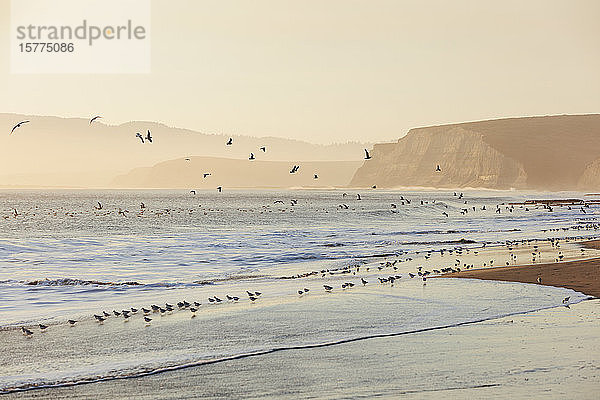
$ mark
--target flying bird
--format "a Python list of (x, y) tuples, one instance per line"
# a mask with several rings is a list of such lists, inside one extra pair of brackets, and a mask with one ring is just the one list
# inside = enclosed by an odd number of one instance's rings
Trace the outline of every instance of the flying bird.
[(147, 130), (147, 133), (146, 140), (151, 143), (153, 142), (150, 130)]
[(206, 178), (212, 174), (210, 173), (204, 173), (203, 176), (203, 178)]
[(250, 153), (249, 161), (250, 160), (254, 160), (255, 158), (254, 154), (252, 153)]
[(437, 165), (436, 170), (436, 172), (440, 172), (441, 170), (440, 165)]
[(222, 192), (222, 187), (220, 186), (218, 187), (217, 188), (218, 192)]
[(136, 134), (136, 137), (140, 139), (142, 144), (143, 142), (144, 144), (144, 138), (138, 131)]
[(364, 149), (365, 153), (365, 158), (363, 159), (368, 160), (372, 158), (367, 149)]
[(258, 148), (264, 152), (266, 152), (266, 147), (263, 146), (263, 147)]
[(29, 120), (24, 120), (26, 121), (22, 121), (17, 124), (12, 128), (11, 133), (12, 134), (16, 129), (21, 127), (23, 125), (30, 122)]
[(226, 144), (227, 145), (232, 145), (233, 143), (233, 138), (229, 138), (229, 139)]
[(95, 121), (98, 119), (102, 118), (102, 117), (98, 115), (99, 116), (94, 116), (94, 117), (90, 119), (89, 123), (90, 125)]
[(318, 179), (318, 175), (316, 174), (314, 174), (314, 179)]

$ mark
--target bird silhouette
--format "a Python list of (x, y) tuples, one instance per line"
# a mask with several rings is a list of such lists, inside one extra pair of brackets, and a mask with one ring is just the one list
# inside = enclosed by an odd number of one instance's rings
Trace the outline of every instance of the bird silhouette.
[(150, 130), (147, 130), (146, 140), (151, 143), (153, 142)]
[(250, 153), (249, 160), (255, 160), (255, 157), (253, 153)]
[(437, 165), (436, 170), (436, 172), (440, 172), (441, 170), (440, 165)]
[(233, 143), (233, 138), (229, 138), (229, 139), (226, 144), (227, 145), (232, 145)]
[(264, 152), (266, 152), (266, 147), (262, 146), (264, 147), (260, 147), (259, 149)]
[(98, 119), (102, 118), (101, 116), (97, 115), (90, 119), (89, 123), (90, 125), (95, 121)]
[(222, 186), (218, 186), (217, 188), (218, 192), (222, 192)]
[(136, 138), (137, 136), (141, 141), (141, 143), (144, 143), (144, 137), (140, 134), (142, 133), (137, 132), (136, 134)]
[(368, 160), (372, 158), (367, 149), (364, 149), (365, 153), (365, 158), (363, 159)]
[(23, 125), (30, 122), (29, 120), (24, 120), (26, 121), (22, 121), (16, 124), (12, 129), (10, 133), (12, 134), (16, 129), (21, 127)]

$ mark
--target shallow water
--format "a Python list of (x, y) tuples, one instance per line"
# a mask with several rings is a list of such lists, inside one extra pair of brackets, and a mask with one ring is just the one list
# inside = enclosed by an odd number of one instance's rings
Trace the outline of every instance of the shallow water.
[[(279, 192), (272, 191), (188, 194), (184, 192), (4, 191), (0, 193), (0, 222), (4, 235), (0, 241), (0, 322), (6, 329), (0, 332), (0, 390), (4, 390), (133, 376), (259, 352), (451, 326), (557, 306), (568, 295), (573, 304), (586, 297), (569, 290), (531, 285), (463, 280), (423, 280), (409, 277), (407, 273), (468, 264), (480, 265), (529, 262), (532, 251), (542, 251), (535, 261), (552, 261), (562, 252), (564, 260), (583, 256), (575, 238), (596, 237), (597, 208), (555, 207), (552, 212), (539, 208), (494, 211), (498, 204), (557, 195), (467, 191), (461, 200), (451, 192), (364, 192), (360, 201), (350, 192)], [(112, 316), (100, 325), (90, 316), (94, 313), (184, 300), (203, 303), (194, 319), (188, 308), (164, 314), (151, 313), (152, 322), (147, 326), (139, 313), (126, 320)], [(24, 338), (14, 327), (41, 322), (51, 325), (44, 334), (34, 327), (34, 337)], [(217, 296), (225, 301), (227, 294), (240, 297), (240, 302), (209, 303), (208, 297)], [(394, 285), (378, 283), (377, 277), (401, 276)], [(504, 246), (507, 240), (539, 239), (535, 242)], [(256, 302), (249, 301), (246, 290), (263, 292)], [(293, 279), (281, 278), (317, 270), (308, 277)], [(560, 237), (560, 249), (542, 240)], [(69, 317), (79, 321), (73, 328), (63, 322)], [(357, 286), (342, 290), (340, 284), (351, 281)], [(324, 293), (323, 284), (334, 286), (332, 293)], [(305, 287), (311, 291), (300, 296), (296, 291)], [(463, 216), (461, 208), (476, 207)], [(598, 253), (587, 249), (584, 256), (592, 256)], [(103, 204), (101, 210), (93, 209), (97, 201)], [(401, 195), (412, 202), (402, 205)], [(360, 277), (370, 282), (363, 288)], [(580, 193), (560, 196), (580, 197)]]

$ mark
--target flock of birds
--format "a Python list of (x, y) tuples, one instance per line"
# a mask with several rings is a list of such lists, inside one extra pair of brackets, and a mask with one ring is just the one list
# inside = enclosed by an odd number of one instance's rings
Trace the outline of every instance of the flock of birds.
[[(136, 132), (135, 137), (139, 139), (142, 144), (147, 143), (153, 143), (153, 138), (149, 129), (148, 129), (145, 137), (141, 132)], [(24, 125), (30, 123), (30, 120), (23, 120), (14, 125), (10, 133), (11, 134)], [(363, 160), (369, 160), (373, 158), (368, 149), (364, 149), (365, 155)], [(96, 115), (89, 120), (89, 125), (102, 118), (100, 115)], [(293, 165), (292, 169), (289, 172), (293, 174), (297, 173), (300, 168), (300, 165)], [(256, 160), (256, 156), (252, 151), (247, 159), (251, 161)], [(225, 144), (228, 146), (233, 146), (233, 139), (231, 136)], [(259, 151), (266, 153), (266, 146), (259, 147)], [(441, 167), (437, 164), (435, 171), (437, 172), (441, 172)], [(318, 173), (313, 173), (313, 179), (319, 179)], [(218, 186), (217, 191), (222, 193), (223, 186)], [(213, 175), (211, 173), (204, 173), (203, 178)], [(185, 158), (185, 161), (191, 162), (191, 158)], [(371, 188), (377, 188), (374, 184)]]
[[(319, 275), (323, 278), (330, 278), (335, 275), (344, 276), (352, 275), (359, 279), (359, 285), (366, 286), (370, 283), (365, 277), (358, 277), (362, 269), (365, 273), (374, 272), (380, 276), (373, 276), (379, 284), (394, 287), (395, 283), (403, 280), (403, 275), (397, 273), (399, 262), (413, 261), (412, 256), (407, 258), (381, 262), (377, 265), (358, 265), (348, 266), (332, 269), (325, 269), (298, 274), (293, 276), (281, 277), (281, 279), (298, 279)], [(180, 300), (175, 304), (166, 303), (162, 305), (152, 304), (148, 306), (134, 307), (109, 312), (104, 310), (100, 313), (91, 316), (96, 323), (103, 324), (108, 318), (121, 319), (126, 322), (135, 315), (141, 315), (146, 326), (150, 326), (156, 315), (163, 316), (172, 314), (176, 312), (189, 312), (190, 318), (195, 318), (202, 305), (199, 301)], [(417, 266), (416, 270), (407, 274), (409, 279), (419, 278), (425, 287), (428, 276), (459, 272), (461, 268), (466, 269), (474, 268), (474, 264), (467, 264), (456, 258), (453, 266), (443, 268), (427, 270), (422, 266)], [(440, 256), (447, 254), (460, 257), (464, 254), (471, 252), (475, 255), (479, 255), (479, 250), (466, 247), (456, 247), (447, 249), (430, 250), (423, 252), (425, 261), (430, 259), (433, 253), (439, 252)], [(516, 261), (516, 256), (511, 252), (520, 245), (527, 245), (532, 247), (534, 257), (542, 255), (536, 239), (522, 239), (524, 240), (506, 241), (505, 246), (510, 252), (511, 260)], [(331, 293), (335, 291), (338, 286), (343, 292), (352, 288), (358, 284), (347, 278), (342, 283), (335, 284), (331, 283), (322, 285), (324, 292)], [(208, 297), (208, 303), (214, 305), (239, 302), (241, 297), (226, 294), (223, 299), (215, 295)], [(262, 296), (263, 292), (245, 290), (249, 302), (254, 303)], [(34, 333), (33, 328), (22, 326), (21, 331), (24, 336), (31, 337)], [(304, 296), (310, 293), (310, 288), (303, 287), (297, 290), (298, 296)], [(553, 248), (560, 249), (559, 240), (551, 238), (547, 240)], [(47, 332), (49, 326), (44, 324), (38, 324), (39, 332)], [(562, 306), (569, 308), (570, 295), (562, 300)], [(70, 319), (66, 322), (72, 327), (80, 321)], [(560, 250), (556, 261), (561, 261), (563, 256)], [(494, 260), (490, 260), (488, 266), (494, 266)], [(541, 285), (541, 277), (537, 282)], [(391, 273), (384, 273), (387, 269)], [(484, 267), (488, 264), (483, 262)], [(421, 254), (417, 251), (415, 255)]]
[[(461, 259), (469, 253), (477, 257), (481, 249), (486, 248), (485, 244), (480, 248), (474, 248), (457, 246), (450, 248), (445, 248), (414, 252), (414, 257), (423, 256), (423, 261), (427, 261), (437, 252), (441, 258), (448, 254), (454, 258), (452, 265), (444, 268), (427, 268), (423, 266), (416, 266), (416, 270), (406, 273), (399, 273), (399, 263), (416, 261), (411, 252), (399, 252), (397, 256), (408, 256), (404, 258), (397, 258), (392, 261), (386, 260), (378, 264), (352, 265), (329, 269), (323, 269), (278, 278), (292, 280), (314, 277), (326, 279), (338, 278), (338, 283), (326, 283), (321, 285), (325, 293), (331, 293), (337, 290), (346, 291), (358, 285), (367, 286), (371, 282), (365, 278), (373, 279), (380, 285), (393, 287), (396, 283), (416, 278), (422, 281), (424, 287), (427, 283), (427, 277), (459, 272), (476, 267), (473, 263), (468, 263)], [(108, 311), (104, 310), (91, 316), (96, 323), (103, 324), (108, 318), (121, 319), (126, 322), (135, 315), (141, 315), (146, 326), (150, 326), (155, 315), (164, 316), (179, 312), (189, 312), (190, 318), (195, 318), (202, 305), (199, 301), (180, 300), (175, 304), (166, 303), (162, 305), (154, 304), (147, 306)], [(541, 256), (540, 242), (548, 242), (551, 248), (558, 252), (555, 262), (563, 261), (564, 255), (560, 249), (560, 240), (552, 238), (543, 240), (529, 239), (506, 241), (503, 246), (509, 251), (510, 260), (505, 263), (509, 266), (509, 261), (516, 263), (516, 250), (521, 247), (523, 252), (530, 248), (534, 259)], [(208, 304), (216, 305), (239, 302), (241, 297), (227, 294), (222, 298), (215, 295), (208, 297)], [(263, 296), (263, 292), (245, 290), (249, 302), (253, 303)], [(34, 333), (35, 328), (22, 326), (21, 330), (24, 336), (31, 337)], [(297, 290), (298, 296), (307, 296), (311, 291), (310, 287), (303, 286)], [(39, 332), (46, 332), (50, 326), (43, 324), (38, 324)], [(570, 297), (565, 297), (562, 301), (562, 306), (569, 308)], [(482, 266), (494, 267), (494, 259), (482, 263)], [(69, 319), (67, 323), (71, 326), (77, 325), (78, 320)], [(579, 240), (584, 237), (575, 237), (564, 241)], [(581, 248), (582, 256), (585, 249)], [(541, 277), (537, 282), (541, 284)]]
[[(142, 314), (144, 321), (148, 326), (153, 320), (152, 315), (157, 314), (161, 315), (170, 314), (176, 311), (186, 310), (190, 312), (193, 319), (200, 308), (201, 303), (197, 301), (190, 302), (183, 300), (174, 305), (167, 303), (160, 305), (153, 304), (147, 307), (136, 308), (132, 307), (125, 310), (108, 312), (103, 310), (101, 314), (94, 314), (93, 318), (97, 323), (101, 324), (109, 318), (122, 318), (126, 321), (135, 314)], [(408, 273), (410, 279), (419, 277), (425, 286), (428, 275), (460, 272), (461, 268), (468, 269), (473, 268), (473, 264), (462, 263), (457, 257), (453, 267), (426, 270), (420, 265), (416, 271)], [(526, 211), (530, 211), (530, 207), (542, 208), (552, 213), (553, 209), (552, 204), (534, 204), (530, 205), (522, 204), (497, 204), (495, 212), (499, 214), (504, 210), (510, 213), (515, 212), (515, 206)], [(294, 279), (319, 274), (324, 278), (335, 273), (356, 275), (361, 270), (360, 266), (342, 268), (338, 271), (334, 270), (321, 270), (290, 277)], [(465, 206), (461, 208), (460, 214), (465, 215), (478, 209), (485, 211), (487, 207), (466, 206), (468, 202), (462, 193), (455, 192), (453, 196), (463, 201)], [(399, 274), (393, 273), (386, 276), (377, 277), (378, 283), (392, 285), (403, 277)], [(227, 294), (224, 300), (216, 296), (208, 297), (209, 303), (216, 304), (227, 302), (238, 302), (241, 298)], [(142, 144), (153, 144), (153, 139), (150, 129), (144, 134), (136, 132), (135, 137), (139, 139)], [(463, 251), (468, 253), (469, 249), (456, 248), (436, 250), (443, 256), (445, 252), (458, 256), (462, 255)], [(510, 259), (505, 264), (516, 263), (517, 256), (511, 251), (519, 244), (513, 241), (505, 244), (510, 252)], [(390, 204), (393, 213), (401, 205), (411, 205), (411, 199), (400, 196), (399, 202)], [(396, 263), (404, 260), (396, 260), (392, 262), (387, 261), (378, 267), (378, 272), (382, 272), (386, 267), (397, 271)], [(533, 245), (532, 259), (534, 263), (541, 258), (541, 253), (537, 245)], [(247, 291), (248, 300), (254, 302), (263, 294), (257, 291), (253, 292)], [(345, 281), (339, 286), (343, 291), (354, 287), (356, 283), (349, 281)], [(11, 130), (11, 134), (31, 121), (25, 120), (17, 123)], [(30, 337), (35, 332), (24, 326), (20, 328), (24, 335)], [(303, 296), (310, 292), (309, 288), (304, 287), (297, 290), (298, 295)], [(334, 286), (325, 283), (322, 288), (327, 292), (334, 292)], [(289, 173), (294, 174), (299, 171), (301, 165), (293, 165)], [(373, 158), (367, 149), (363, 149), (365, 153), (364, 159), (369, 160)], [(39, 324), (39, 331), (44, 332), (48, 329), (48, 325)], [(562, 261), (564, 256), (559, 250), (555, 261)], [(589, 204), (585, 203), (580, 206), (580, 211), (584, 213)], [(256, 160), (256, 156), (252, 151), (247, 159), (251, 161)], [(89, 120), (90, 125), (102, 117), (98, 115)], [(427, 261), (432, 255), (433, 250), (425, 253), (424, 257)], [(551, 247), (559, 247), (558, 241), (551, 239)], [(362, 276), (359, 283), (366, 286), (369, 282)], [(233, 146), (233, 138), (229, 138), (224, 145)], [(94, 208), (102, 211), (103, 206), (99, 201)], [(264, 154), (267, 150), (266, 146), (261, 146), (258, 150)], [(340, 204), (339, 209), (349, 209), (348, 204)], [(68, 323), (73, 327), (78, 321), (69, 319)], [(430, 204), (429, 200), (420, 200), (420, 205)], [(127, 211), (119, 208), (119, 214), (125, 216)], [(563, 304), (568, 307), (569, 296), (563, 300)], [(442, 168), (438, 164), (434, 171), (441, 172)], [(211, 172), (205, 172), (203, 178), (211, 176)], [(15, 208), (13, 212), (14, 217), (20, 215)], [(356, 200), (362, 200), (361, 195), (357, 193)], [(449, 213), (445, 211), (441, 214), (449, 218)], [(146, 208), (145, 204), (141, 203), (141, 211)], [(489, 266), (493, 265), (495, 260), (489, 260)], [(364, 267), (365, 271), (369, 272), (370, 267)], [(318, 179), (318, 174), (314, 173), (314, 179)], [(216, 188), (222, 192), (222, 185)], [(296, 205), (298, 201), (292, 201), (292, 205)], [(189, 193), (196, 194), (194, 189)], [(409, 261), (413, 258), (408, 258), (403, 261)], [(431, 200), (431, 204), (435, 204), (435, 200)], [(488, 266), (486, 261), (482, 266)], [(192, 161), (189, 157), (185, 161)], [(572, 205), (567, 205), (570, 210)], [(540, 278), (537, 283), (542, 283)], [(348, 195), (343, 193), (344, 198)], [(472, 251), (477, 254), (477, 250)]]

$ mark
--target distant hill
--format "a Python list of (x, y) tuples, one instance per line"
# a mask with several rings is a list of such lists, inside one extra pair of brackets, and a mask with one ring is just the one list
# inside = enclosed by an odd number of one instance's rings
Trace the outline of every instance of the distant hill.
[[(321, 161), (295, 162), (248, 160), (241, 160), (207, 157), (190, 157), (189, 161), (183, 158), (161, 162), (151, 167), (137, 168), (126, 174), (119, 176), (112, 181), (111, 186), (122, 188), (176, 188), (199, 189), (215, 189), (218, 185), (227, 188), (326, 188), (347, 186), (357, 168), (362, 164), (358, 161)], [(301, 166), (296, 173), (290, 173), (293, 165)], [(203, 173), (212, 174), (204, 178)], [(313, 178), (316, 173), (319, 179)]]
[[(154, 122), (130, 122), (118, 125), (107, 125), (100, 119), (91, 124), (87, 118), (67, 118), (0, 113), (0, 186), (18, 185), (23, 186), (76, 186), (89, 187), (108, 186), (116, 175), (126, 173), (136, 167), (150, 166), (163, 161), (191, 156), (214, 157), (246, 160), (252, 151), (260, 161), (286, 161), (291, 160), (314, 161), (342, 161), (361, 160), (365, 144), (355, 143), (321, 145), (295, 140), (270, 137), (256, 137), (208, 134), (186, 129), (177, 128)], [(151, 144), (143, 144), (135, 137), (136, 132), (146, 133), (149, 128), (155, 141)], [(11, 128), (21, 120), (31, 120), (10, 135)], [(229, 137), (233, 137), (233, 146), (225, 144)], [(258, 149), (266, 145), (266, 154)]]
[[(476, 187), (500, 189), (571, 190), (600, 190), (600, 114), (589, 115), (570, 115), (500, 119), (411, 129), (408, 134), (396, 143), (376, 144), (372, 151), (373, 158), (364, 162), (351, 181), (351, 186), (364, 187), (375, 185), (379, 187), (426, 187), (447, 188)], [(435, 171), (438, 164), (442, 171)]]

